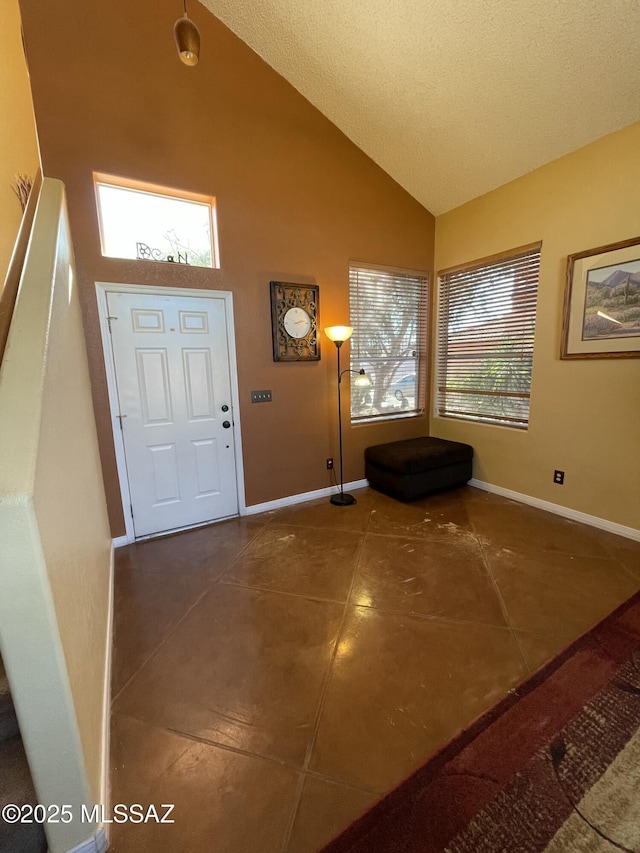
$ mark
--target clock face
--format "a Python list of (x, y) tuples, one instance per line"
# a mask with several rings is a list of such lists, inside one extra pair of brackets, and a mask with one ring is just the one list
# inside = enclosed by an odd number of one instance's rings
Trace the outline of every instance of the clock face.
[(284, 316), (283, 321), (284, 328), (289, 335), (294, 338), (302, 338), (307, 335), (311, 327), (311, 319), (308, 314), (303, 308), (297, 307), (293, 307), (288, 310)]

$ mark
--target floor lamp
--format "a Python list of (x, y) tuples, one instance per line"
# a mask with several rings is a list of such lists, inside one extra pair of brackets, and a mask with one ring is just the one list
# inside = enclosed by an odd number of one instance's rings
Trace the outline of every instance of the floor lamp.
[(340, 482), (340, 492), (329, 499), (332, 504), (340, 506), (348, 506), (356, 503), (356, 499), (351, 495), (344, 492), (343, 475), (343, 452), (342, 429), (341, 398), (341, 390), (342, 376), (346, 373), (357, 373), (356, 385), (369, 386), (370, 382), (363, 369), (356, 371), (348, 368), (341, 371), (340, 353), (343, 343), (351, 337), (353, 330), (350, 326), (333, 326), (324, 329), (328, 338), (335, 343), (337, 350), (338, 405), (339, 433), (339, 460)]

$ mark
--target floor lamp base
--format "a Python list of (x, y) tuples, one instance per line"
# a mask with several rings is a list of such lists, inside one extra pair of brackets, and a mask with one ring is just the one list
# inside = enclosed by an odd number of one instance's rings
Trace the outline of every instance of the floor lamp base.
[(345, 506), (352, 505), (358, 502), (356, 500), (352, 495), (345, 493), (339, 493), (330, 497), (330, 503), (336, 505), (341, 506)]

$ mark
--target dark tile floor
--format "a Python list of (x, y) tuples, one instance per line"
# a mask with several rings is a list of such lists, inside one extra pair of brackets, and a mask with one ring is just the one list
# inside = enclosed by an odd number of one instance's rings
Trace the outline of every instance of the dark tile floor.
[(640, 544), (467, 487), (405, 505), (369, 490), (357, 491), (358, 504), (344, 509), (321, 500), (129, 546), (117, 551), (112, 732), (112, 803), (175, 803), (174, 825), (113, 825), (112, 844), (116, 853), (168, 850), (202, 853), (310, 853), (539, 666), (640, 588)]

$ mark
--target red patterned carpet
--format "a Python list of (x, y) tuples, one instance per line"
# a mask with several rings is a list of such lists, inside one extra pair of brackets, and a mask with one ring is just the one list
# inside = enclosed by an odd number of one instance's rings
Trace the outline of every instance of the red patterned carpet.
[(328, 845), (322, 853), (537, 853), (607, 853), (620, 850), (640, 853), (640, 592), (532, 677), (448, 745)]

